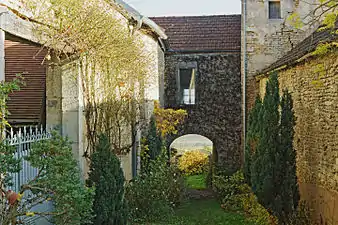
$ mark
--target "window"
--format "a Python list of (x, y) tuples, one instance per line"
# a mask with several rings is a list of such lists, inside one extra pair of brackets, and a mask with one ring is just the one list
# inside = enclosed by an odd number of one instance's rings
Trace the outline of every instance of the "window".
[(269, 19), (281, 19), (281, 2), (279, 1), (269, 1)]
[(195, 104), (195, 93), (196, 95), (195, 86), (195, 82), (196, 72), (195, 68), (189, 68), (187, 69), (180, 69), (179, 72), (179, 100), (181, 104), (191, 105)]

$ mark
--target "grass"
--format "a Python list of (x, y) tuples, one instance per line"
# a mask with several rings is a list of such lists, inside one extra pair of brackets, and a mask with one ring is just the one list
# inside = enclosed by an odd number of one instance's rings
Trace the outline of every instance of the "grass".
[(247, 220), (244, 215), (236, 213), (232, 213), (226, 212), (222, 209), (217, 201), (213, 199), (209, 199), (205, 200), (193, 200), (188, 202), (184, 204), (176, 210), (175, 216), (169, 221), (164, 222), (160, 223), (155, 223), (151, 225), (253, 225), (253, 223)]
[[(255, 224), (247, 220), (243, 214), (237, 213), (226, 212), (220, 207), (220, 203), (213, 199), (203, 199), (201, 200), (190, 200), (181, 205), (178, 209), (176, 209), (175, 214), (169, 221), (165, 221), (158, 223), (154, 223), (150, 225), (253, 225)], [(192, 189), (203, 190), (207, 188), (206, 183), (206, 174), (200, 175), (186, 176), (186, 184), (188, 188)]]
[(186, 177), (186, 183), (187, 187), (193, 189), (202, 190), (207, 188), (206, 183), (206, 174), (203, 174), (199, 175), (194, 175)]

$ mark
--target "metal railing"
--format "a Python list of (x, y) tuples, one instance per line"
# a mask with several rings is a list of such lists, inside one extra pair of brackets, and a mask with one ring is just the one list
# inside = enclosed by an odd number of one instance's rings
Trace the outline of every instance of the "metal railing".
[[(8, 187), (8, 189), (19, 193), (21, 185), (26, 184), (34, 179), (38, 174), (38, 169), (31, 166), (29, 162), (24, 159), (24, 157), (29, 155), (33, 144), (40, 141), (50, 139), (52, 135), (53, 128), (48, 126), (45, 128), (41, 126), (23, 126), (25, 127), (12, 128), (6, 135), (5, 143), (11, 146), (15, 146), (16, 150), (14, 154), (16, 159), (21, 159), (21, 168), (20, 172), (11, 174), (13, 186)], [(36, 217), (24, 217), (20, 219), (25, 222), (23, 224), (50, 224), (44, 219), (40, 219)], [(45, 212), (51, 210), (53, 204), (49, 203), (44, 203), (34, 207), (33, 210), (36, 211)], [(31, 195), (33, 193), (25, 192), (25, 196)]]
[(31, 126), (27, 127), (26, 126), (18, 128), (11, 128), (7, 136), (5, 141), (8, 145), (16, 147), (15, 156), (16, 160), (21, 158), (21, 171), (18, 173), (11, 174), (14, 185), (10, 189), (16, 192), (19, 191), (22, 184), (25, 184), (35, 178), (38, 173), (38, 169), (31, 166), (23, 157), (28, 155), (31, 149), (31, 146), (33, 143), (48, 139), (51, 137), (51, 128), (44, 129), (42, 126)]

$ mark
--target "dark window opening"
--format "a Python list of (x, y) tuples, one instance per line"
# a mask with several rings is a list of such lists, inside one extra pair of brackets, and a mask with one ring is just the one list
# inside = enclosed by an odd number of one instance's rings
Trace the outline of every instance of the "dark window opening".
[(183, 104), (190, 105), (195, 104), (195, 93), (196, 95), (195, 88), (195, 81), (196, 73), (194, 68), (189, 68), (191, 69), (180, 69), (179, 72), (179, 93), (180, 103)]
[(279, 1), (269, 1), (269, 19), (281, 19), (281, 2)]

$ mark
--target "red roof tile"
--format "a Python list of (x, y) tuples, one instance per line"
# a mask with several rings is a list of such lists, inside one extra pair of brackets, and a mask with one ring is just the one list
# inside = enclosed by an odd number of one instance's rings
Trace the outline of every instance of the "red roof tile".
[(240, 50), (241, 42), (241, 15), (217, 15), (215, 16), (199, 16), (177, 17), (151, 17), (153, 21), (164, 29), (169, 38), (170, 49), (175, 51), (227, 51)]

